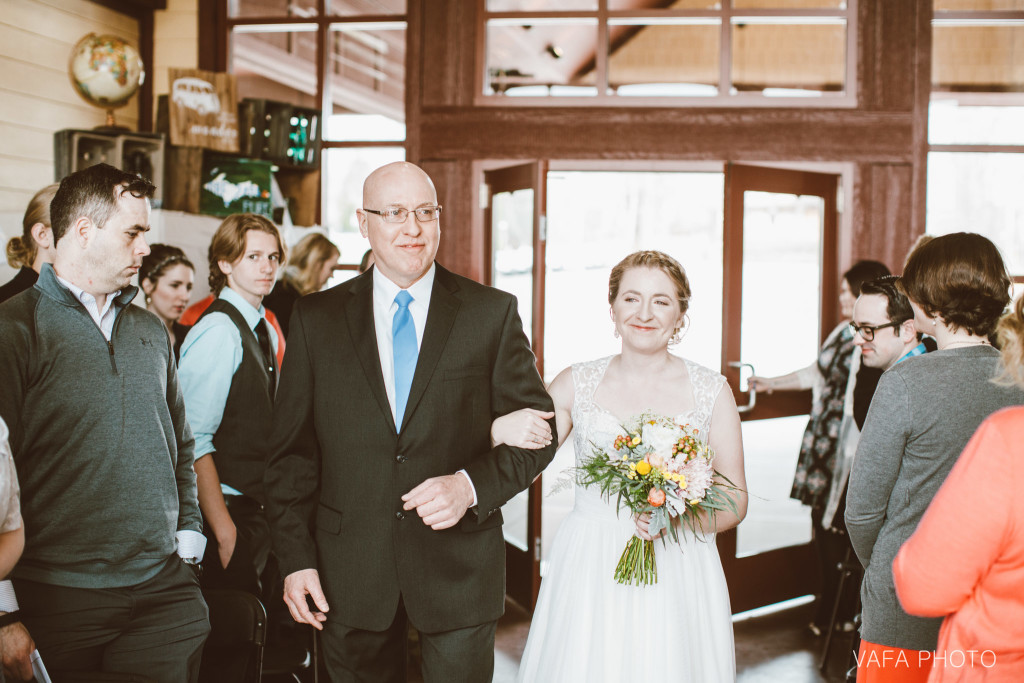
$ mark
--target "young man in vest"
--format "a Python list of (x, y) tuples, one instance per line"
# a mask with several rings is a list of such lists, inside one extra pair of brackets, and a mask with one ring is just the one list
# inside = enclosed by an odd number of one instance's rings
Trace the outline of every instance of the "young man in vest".
[(196, 469), (200, 504), (209, 541), (203, 575), (203, 587), (236, 588), (262, 596), (260, 578), (266, 566), (270, 547), (269, 531), (263, 508), (265, 502), (263, 481), (278, 369), (275, 354), (278, 337), (266, 320), (262, 299), (272, 289), (286, 250), (274, 223), (256, 214), (235, 214), (224, 220), (214, 235), (209, 249), (210, 289), (217, 297), (188, 334), (183, 344), (179, 369), (188, 419), (196, 439)]

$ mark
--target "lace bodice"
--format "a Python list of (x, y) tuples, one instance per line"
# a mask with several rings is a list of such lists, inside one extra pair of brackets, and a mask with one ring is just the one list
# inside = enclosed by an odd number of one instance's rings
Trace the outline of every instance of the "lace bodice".
[[(577, 467), (593, 454), (593, 443), (608, 449), (622, 430), (620, 419), (594, 401), (594, 395), (613, 357), (604, 358), (572, 365), (574, 392), (572, 412), (574, 447)], [(712, 412), (717, 397), (726, 380), (721, 374), (684, 358), (694, 398), (694, 408), (674, 417), (700, 430), (700, 434), (709, 434)], [(576, 510), (606, 517), (610, 513), (615, 516), (615, 501), (608, 502), (593, 488), (576, 487)]]

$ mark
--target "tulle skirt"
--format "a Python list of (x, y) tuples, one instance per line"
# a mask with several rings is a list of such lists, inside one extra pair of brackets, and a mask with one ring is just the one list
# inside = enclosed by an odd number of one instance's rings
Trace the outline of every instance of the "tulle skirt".
[(619, 585), (613, 578), (615, 567), (635, 527), (627, 511), (617, 516), (613, 507), (587, 491), (577, 490), (576, 506), (563, 522), (554, 543), (517, 679), (525, 683), (541, 682), (620, 683), (628, 681), (682, 681), (700, 683), (735, 681), (734, 640), (728, 591), (713, 534), (695, 537), (687, 531), (680, 536), (681, 543), (654, 541), (659, 582), (651, 586)]

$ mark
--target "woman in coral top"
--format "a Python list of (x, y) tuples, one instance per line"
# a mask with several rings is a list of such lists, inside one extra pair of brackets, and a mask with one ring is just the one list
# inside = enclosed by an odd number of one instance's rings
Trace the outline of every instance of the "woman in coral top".
[[(922, 616), (944, 616), (929, 683), (980, 681), (988, 683), (1024, 681), (1024, 496), (1018, 495), (1024, 486), (1024, 406), (1004, 409), (985, 420), (973, 436), (913, 534), (897, 554), (893, 566), (896, 591), (906, 612)], [(1012, 314), (1004, 318), (999, 327), (1004, 374), (999, 380), (1024, 387), (1024, 298), (1020, 298)]]

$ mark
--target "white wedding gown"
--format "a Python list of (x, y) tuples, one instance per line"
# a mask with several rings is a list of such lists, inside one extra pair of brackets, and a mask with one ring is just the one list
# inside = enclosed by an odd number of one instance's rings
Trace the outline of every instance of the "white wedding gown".
[[(595, 489), (576, 486), (575, 507), (562, 523), (555, 540), (519, 671), (518, 681), (529, 683), (624, 683), (632, 681), (669, 681), (711, 683), (735, 680), (734, 644), (729, 596), (713, 532), (697, 538), (687, 530), (680, 535), (680, 544), (655, 542), (658, 582), (651, 586), (619, 585), (613, 578), (615, 567), (636, 526), (628, 509), (617, 513), (615, 501), (606, 501)], [(608, 448), (622, 430), (618, 419), (593, 401), (593, 396), (609, 364), (611, 357), (573, 365), (574, 400), (572, 418), (577, 465), (592, 453), (591, 442)], [(695, 409), (677, 417), (708, 435), (714, 403), (725, 381), (720, 374), (686, 360), (694, 395)]]

